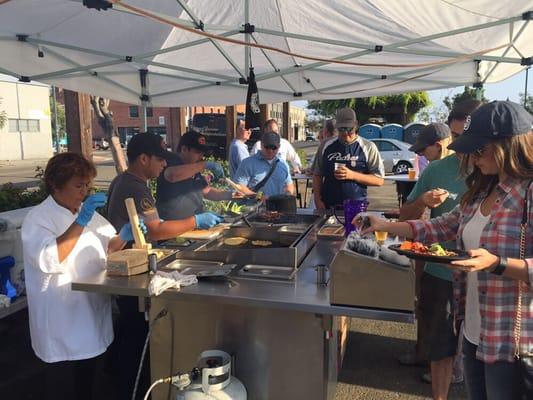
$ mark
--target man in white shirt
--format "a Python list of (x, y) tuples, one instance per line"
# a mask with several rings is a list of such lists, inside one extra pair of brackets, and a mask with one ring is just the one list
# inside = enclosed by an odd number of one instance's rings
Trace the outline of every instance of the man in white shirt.
[[(281, 160), (286, 161), (291, 167), (292, 173), (300, 173), (302, 168), (302, 164), (300, 158), (291, 143), (282, 137), (280, 141), (280, 146), (278, 156)], [(265, 122), (263, 129), (263, 133), (269, 132), (273, 132), (279, 135), (279, 127), (277, 122), (275, 119), (271, 119)], [(260, 140), (255, 143), (250, 152), (251, 155), (255, 155), (257, 153), (261, 150), (261, 142)]]

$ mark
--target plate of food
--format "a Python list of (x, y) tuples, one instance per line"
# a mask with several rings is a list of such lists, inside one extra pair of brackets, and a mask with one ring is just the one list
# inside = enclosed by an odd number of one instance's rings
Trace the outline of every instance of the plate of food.
[(452, 261), (463, 260), (471, 258), (468, 253), (462, 250), (449, 248), (437, 243), (432, 244), (428, 246), (419, 242), (405, 241), (402, 243), (389, 246), (390, 249), (400, 254), (412, 259), (417, 259), (431, 262), (448, 264)]

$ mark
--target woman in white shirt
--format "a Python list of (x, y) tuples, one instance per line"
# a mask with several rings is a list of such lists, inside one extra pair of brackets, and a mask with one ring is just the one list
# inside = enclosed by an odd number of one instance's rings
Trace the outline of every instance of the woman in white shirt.
[(104, 270), (107, 254), (122, 249), (128, 240), (132, 240), (131, 225), (126, 225), (117, 236), (112, 224), (94, 211), (106, 203), (106, 194), (98, 193), (87, 197), (96, 173), (94, 165), (78, 153), (61, 153), (50, 159), (45, 170), (44, 181), (49, 196), (29, 212), (23, 223), (21, 232), (23, 247), (31, 342), (36, 355), (48, 364), (46, 375), (46, 398), (61, 399), (91, 399), (94, 374), (99, 361), (113, 339), (110, 297), (102, 294), (71, 291), (72, 280), (97, 273)]

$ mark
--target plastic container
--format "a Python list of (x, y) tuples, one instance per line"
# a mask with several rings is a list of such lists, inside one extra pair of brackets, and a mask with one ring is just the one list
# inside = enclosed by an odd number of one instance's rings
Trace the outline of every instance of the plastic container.
[(10, 270), (15, 264), (15, 260), (11, 255), (6, 257), (0, 258), (0, 294), (3, 294), (10, 298), (12, 302), (16, 297), (16, 288), (12, 285), (10, 277)]

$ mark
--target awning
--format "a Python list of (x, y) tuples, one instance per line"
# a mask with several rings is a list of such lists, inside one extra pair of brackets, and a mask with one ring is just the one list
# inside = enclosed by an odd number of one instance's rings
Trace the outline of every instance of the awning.
[[(239, 104), (245, 101), (249, 66), (253, 66), (262, 102), (361, 97), (502, 81), (521, 71), (531, 60), (533, 50), (532, 1), (496, 2), (492, 0), (431, 1), (427, 0), (384, 0), (364, 1), (342, 0), (216, 0), (134, 0), (114, 1), (112, 8), (105, 10), (88, 9), (81, 1), (55, 0), (0, 0), (0, 72), (14, 76), (22, 81), (34, 80), (129, 103), (140, 104), (143, 97), (151, 106), (169, 106)], [(141, 70), (147, 70), (145, 90), (141, 88)]]

